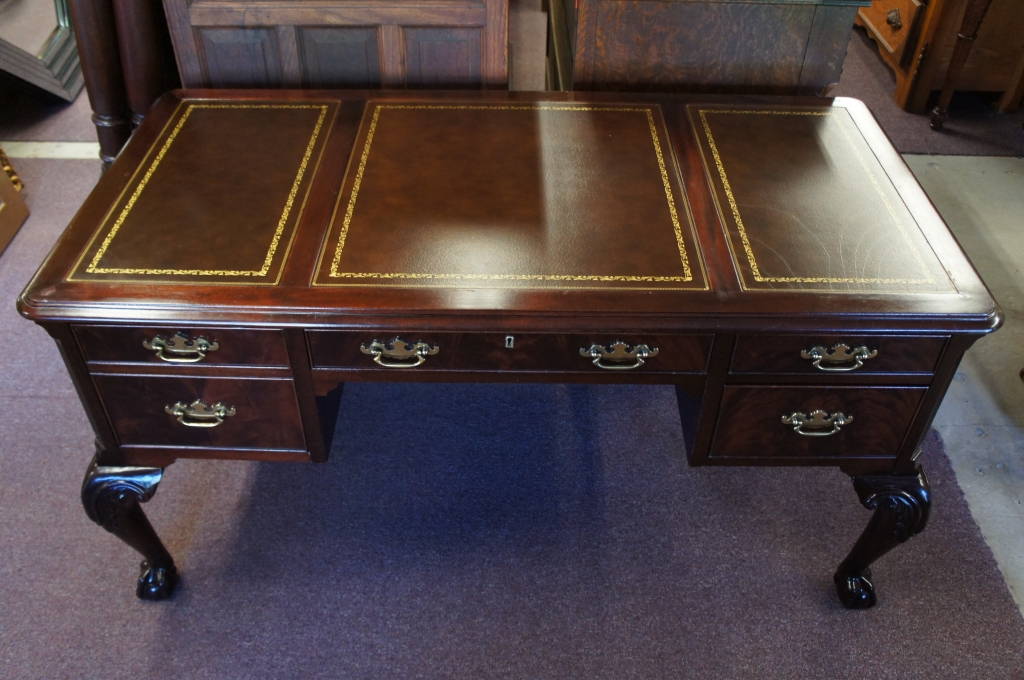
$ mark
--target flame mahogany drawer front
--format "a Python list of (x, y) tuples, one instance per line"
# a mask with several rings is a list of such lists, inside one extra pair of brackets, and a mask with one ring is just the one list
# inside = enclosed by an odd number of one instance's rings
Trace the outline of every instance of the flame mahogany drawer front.
[[(667, 335), (632, 333), (582, 334), (461, 333), (355, 332), (311, 331), (308, 335), (313, 368), (370, 369), (387, 370), (374, 360), (371, 344), (375, 341), (386, 344), (398, 337), (400, 351), (404, 342), (407, 349), (422, 341), (431, 353), (437, 347), (436, 354), (426, 354), (418, 367), (416, 357), (402, 358), (388, 348), (379, 358), (380, 362), (392, 364), (410, 364), (410, 368), (426, 370), (531, 371), (602, 371), (589, 351), (595, 344), (606, 351), (600, 362), (622, 372), (705, 372), (712, 339), (711, 335)], [(617, 341), (627, 344), (618, 355), (608, 356)], [(586, 349), (587, 357), (580, 353)], [(364, 347), (372, 353), (363, 352)]]
[(895, 458), (927, 387), (769, 387), (725, 386), (710, 454), (711, 458), (775, 459), (819, 459), (823, 461), (865, 458)]
[(139, 363), (187, 366), (191, 364), (204, 365), (235, 365), (277, 367), (288, 367), (288, 355), (281, 332), (274, 330), (243, 330), (179, 326), (171, 327), (134, 327), (91, 325), (76, 325), (73, 331), (87, 361), (95, 362)]
[(122, 445), (139, 445), (254, 449), (267, 450), (306, 450), (293, 381), (286, 379), (250, 379), (134, 376), (128, 375), (94, 374), (93, 379), (108, 416)]
[(826, 375), (881, 373), (932, 373), (949, 337), (945, 336), (912, 337), (839, 335), (816, 335), (806, 334), (773, 336), (757, 335), (742, 335), (738, 337), (730, 368), (733, 373), (804, 373)]

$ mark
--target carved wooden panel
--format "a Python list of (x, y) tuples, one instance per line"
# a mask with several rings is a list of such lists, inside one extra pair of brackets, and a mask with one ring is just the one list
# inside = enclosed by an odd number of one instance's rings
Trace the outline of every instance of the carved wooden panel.
[(272, 87), (281, 82), (283, 74), (280, 49), (273, 30), (260, 28), (233, 28), (219, 29), (204, 28), (196, 31), (204, 58), (209, 85), (213, 87)]
[(351, 87), (379, 87), (381, 82), (381, 72), (377, 30), (370, 27), (299, 27), (296, 31), (302, 77), (302, 86), (310, 88), (328, 88), (342, 82)]
[(507, 85), (507, 28), (508, 0), (372, 0), (356, 3), (342, 1), (296, 0), (285, 3), (255, 3), (244, 0), (163, 0), (183, 84), (187, 87), (305, 87), (328, 88), (359, 87), (503, 87)]
[(481, 77), (480, 68), (482, 60), (480, 31), (476, 29), (438, 28), (425, 27), (421, 28), (407, 28), (403, 30), (405, 53), (406, 85), (438, 88), (468, 86), (480, 82)]

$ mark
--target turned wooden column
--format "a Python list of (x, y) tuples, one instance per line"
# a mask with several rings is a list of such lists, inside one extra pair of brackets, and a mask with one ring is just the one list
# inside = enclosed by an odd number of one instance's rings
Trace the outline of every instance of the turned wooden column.
[(959, 76), (971, 52), (982, 22), (993, 0), (968, 0), (961, 26), (957, 34), (953, 51), (937, 104), (930, 113), (930, 126), (936, 130), (941, 130), (948, 116), (948, 111)]
[(113, 7), (117, 28), (117, 38), (123, 72), (123, 77), (128, 107), (131, 113), (133, 127), (138, 125), (158, 97), (165, 92), (179, 86), (179, 81), (166, 21), (161, 2), (157, 0), (113, 0)]
[(117, 39), (117, 29), (111, 0), (68, 0), (69, 7), (83, 74), (90, 103), (93, 111), (92, 120), (96, 127), (100, 146), (100, 156), (105, 164), (111, 163), (130, 135), (131, 130), (126, 93)]
[(112, 162), (154, 101), (163, 93), (178, 86), (179, 81), (161, 2), (157, 0), (69, 0), (72, 22), (79, 51), (82, 70), (100, 145), (100, 158), (108, 165)]

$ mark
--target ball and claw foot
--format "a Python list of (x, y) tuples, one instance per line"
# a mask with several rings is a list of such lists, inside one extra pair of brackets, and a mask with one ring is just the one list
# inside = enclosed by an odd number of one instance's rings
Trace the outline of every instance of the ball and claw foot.
[(153, 601), (167, 599), (171, 597), (179, 581), (177, 570), (173, 565), (166, 567), (152, 567), (148, 561), (143, 560), (140, 565), (140, 573), (137, 584), (136, 595), (140, 599)]
[(854, 487), (862, 504), (873, 512), (868, 524), (850, 552), (837, 569), (834, 580), (840, 601), (847, 609), (867, 609), (873, 607), (877, 600), (869, 566), (877, 559), (924, 529), (929, 517), (931, 501), (929, 486), (923, 471), (918, 468), (914, 474), (883, 474), (858, 476), (854, 477)]
[(162, 478), (163, 470), (159, 468), (99, 466), (94, 458), (87, 471), (82, 488), (82, 503), (88, 517), (144, 556), (136, 586), (136, 595), (143, 600), (161, 600), (170, 597), (179, 579), (173, 560), (155, 532), (140, 506), (152, 497)]
[(867, 609), (873, 607), (877, 602), (871, 577), (871, 570), (865, 570), (859, 574), (838, 572), (833, 576), (839, 599), (846, 609)]

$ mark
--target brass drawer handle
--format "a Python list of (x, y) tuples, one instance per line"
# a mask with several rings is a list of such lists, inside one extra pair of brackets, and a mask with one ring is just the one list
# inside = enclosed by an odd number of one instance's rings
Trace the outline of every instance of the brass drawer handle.
[(579, 351), (581, 356), (592, 359), (592, 364), (602, 369), (613, 370), (629, 370), (638, 368), (644, 365), (647, 358), (655, 356), (659, 353), (659, 348), (641, 344), (631, 347), (625, 342), (617, 340), (607, 346), (592, 344), (589, 348), (581, 347)]
[[(385, 368), (411, 368), (419, 366), (425, 362), (428, 356), (438, 355), (440, 347), (420, 341), (412, 344), (402, 340), (397, 336), (386, 342), (381, 342), (375, 339), (368, 343), (361, 344), (360, 351), (365, 354), (371, 355), (375, 363)], [(383, 357), (398, 361), (386, 361)]]
[(813, 361), (812, 365), (819, 370), (827, 372), (847, 372), (856, 370), (862, 367), (865, 361), (874, 358), (879, 354), (877, 349), (869, 349), (863, 344), (852, 349), (844, 343), (839, 343), (828, 349), (822, 345), (816, 345), (807, 350), (801, 350), (800, 356), (804, 359)]
[(789, 415), (782, 415), (781, 422), (785, 425), (792, 426), (793, 431), (802, 436), (815, 437), (824, 437), (833, 435), (839, 432), (842, 427), (852, 422), (855, 417), (838, 412), (830, 414), (822, 410), (813, 410), (809, 415), (802, 412), (794, 412)]
[(219, 402), (209, 405), (197, 399), (190, 404), (179, 401), (172, 405), (165, 406), (165, 412), (175, 417), (180, 424), (189, 427), (210, 428), (218, 426), (223, 423), (226, 418), (236, 414), (236, 409)]
[(169, 340), (158, 334), (150, 340), (144, 340), (142, 344), (145, 349), (154, 351), (157, 358), (170, 363), (194, 363), (203, 360), (209, 352), (219, 350), (219, 343), (200, 336), (193, 339), (184, 332), (176, 332)]

